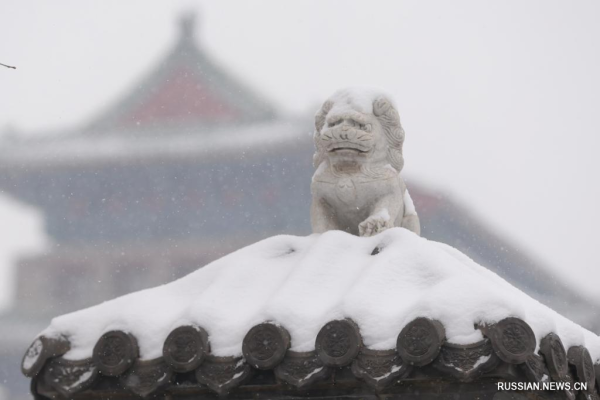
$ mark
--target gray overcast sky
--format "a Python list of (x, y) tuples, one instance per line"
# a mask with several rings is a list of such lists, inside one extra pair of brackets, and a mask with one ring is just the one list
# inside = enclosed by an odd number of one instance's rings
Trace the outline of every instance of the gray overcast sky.
[(177, 34), (176, 20), (183, 10), (197, 9), (199, 13), (198, 41), (222, 64), (289, 113), (313, 112), (321, 101), (338, 88), (350, 85), (379, 86), (395, 96), (406, 132), (405, 155), (407, 175), (450, 193), (508, 238), (588, 292), (600, 302), (597, 289), (600, 278), (599, 234), (600, 218), (600, 159), (597, 155), (600, 141), (600, 1), (264, 1), (242, 2), (54, 1), (4, 0), (0, 11), (0, 62), (17, 66), (18, 70), (0, 69), (0, 131), (9, 125), (27, 133), (74, 127), (89, 120), (125, 92), (164, 55)]

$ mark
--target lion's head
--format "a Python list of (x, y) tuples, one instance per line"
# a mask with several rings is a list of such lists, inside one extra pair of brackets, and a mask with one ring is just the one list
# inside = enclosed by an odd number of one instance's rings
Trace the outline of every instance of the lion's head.
[(316, 150), (313, 158), (314, 166), (318, 167), (324, 160), (329, 160), (330, 165), (346, 161), (354, 162), (366, 166), (383, 166), (389, 163), (398, 173), (402, 170), (404, 162), (402, 152), (402, 148), (405, 134), (400, 123), (399, 115), (389, 98), (380, 94), (367, 94), (355, 90), (347, 89), (338, 92), (325, 102), (315, 117), (315, 128), (314, 139)]

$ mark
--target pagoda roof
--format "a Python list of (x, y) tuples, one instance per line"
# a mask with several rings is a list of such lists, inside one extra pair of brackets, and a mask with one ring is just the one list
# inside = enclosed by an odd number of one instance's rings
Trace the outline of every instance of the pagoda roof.
[(192, 125), (196, 128), (264, 121), (274, 118), (276, 114), (275, 109), (260, 96), (238, 81), (212, 60), (197, 44), (195, 38), (195, 15), (189, 14), (181, 18), (179, 37), (175, 45), (153, 71), (138, 83), (133, 90), (88, 125), (82, 132), (91, 135), (104, 134), (111, 131), (127, 131), (132, 129), (151, 132), (151, 128), (159, 126), (171, 126)]
[(247, 247), (218, 260), (175, 282), (128, 295), (56, 319), (31, 345), (23, 361), (23, 373), (34, 378), (34, 392), (71, 398), (93, 392), (101, 396), (117, 390), (124, 399), (134, 394), (144, 396), (166, 390), (173, 399), (196, 393), (201, 398), (211, 398), (210, 390), (221, 395), (260, 391), (272, 393), (267, 398), (277, 398), (284, 389), (293, 395), (314, 387), (341, 395), (367, 387), (374, 393), (396, 393), (403, 388), (399, 383), (420, 381), (483, 382), (487, 379), (538, 382), (580, 382), (589, 385), (584, 395), (594, 395), (600, 359), (600, 338), (544, 306), (449, 246), (423, 239), (402, 228), (393, 228), (371, 238), (361, 238), (337, 231), (305, 237), (276, 236)]

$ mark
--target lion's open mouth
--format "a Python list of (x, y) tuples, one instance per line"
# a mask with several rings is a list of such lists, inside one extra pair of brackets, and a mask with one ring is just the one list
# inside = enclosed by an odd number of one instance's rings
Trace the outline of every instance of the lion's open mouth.
[(362, 145), (350, 142), (343, 142), (339, 143), (334, 143), (327, 147), (327, 152), (347, 151), (351, 151), (359, 153), (365, 153), (369, 151), (369, 149)]

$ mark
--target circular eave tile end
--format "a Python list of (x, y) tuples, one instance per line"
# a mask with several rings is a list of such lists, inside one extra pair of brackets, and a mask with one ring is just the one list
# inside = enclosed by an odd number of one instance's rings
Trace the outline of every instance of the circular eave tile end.
[(324, 365), (334, 367), (342, 367), (350, 364), (357, 356), (362, 346), (362, 340), (358, 326), (352, 321), (348, 319), (332, 321), (326, 324), (318, 333), (315, 344), (316, 352)]
[(119, 376), (129, 369), (137, 358), (139, 353), (136, 339), (133, 335), (120, 331), (115, 330), (104, 333), (94, 347), (92, 359), (97, 366), (100, 373), (106, 376)]
[(553, 380), (558, 381), (562, 381), (567, 377), (568, 367), (567, 355), (561, 340), (560, 340), (559, 336), (554, 333), (550, 333), (543, 338), (540, 343), (540, 351), (544, 356), (548, 369)]
[(427, 318), (420, 317), (407, 324), (398, 336), (397, 343), (397, 352), (403, 360), (413, 365), (422, 366), (429, 364), (436, 358), (440, 351), (441, 347), (445, 340), (445, 330), (441, 322)]
[(274, 368), (282, 362), (291, 344), (290, 334), (282, 327), (272, 323), (266, 322), (255, 326), (247, 333), (243, 341), (242, 350), (245, 359), (248, 364), (258, 369), (266, 370)]
[(31, 378), (38, 374), (45, 362), (43, 344), (41, 338), (37, 337), (33, 342), (28, 348), (22, 360), (21, 367), (22, 373), (26, 376)]
[(522, 320), (514, 317), (510, 317), (502, 320), (493, 326), (490, 337), (495, 352), (502, 361), (514, 364), (520, 364), (526, 362), (529, 357), (534, 353), (536, 346), (536, 340), (534, 332), (528, 324)]
[(60, 356), (66, 353), (70, 348), (70, 343), (65, 337), (53, 338), (49, 338), (41, 335), (40, 337), (36, 338), (28, 348), (22, 360), (21, 366), (21, 370), (24, 375), (28, 377), (33, 377), (37, 375), (43, 367), (47, 360), (51, 358)]
[(593, 391), (595, 387), (596, 374), (594, 365), (589, 351), (583, 346), (573, 346), (575, 347), (570, 347), (567, 353), (567, 357), (569, 364), (575, 366), (577, 377), (580, 382), (587, 383), (588, 391)]
[(187, 325), (178, 327), (171, 332), (165, 341), (163, 348), (163, 356), (165, 363), (171, 367), (174, 371), (183, 373), (191, 371), (197, 368), (202, 362), (210, 350), (208, 336), (205, 330), (199, 327), (191, 325)]

